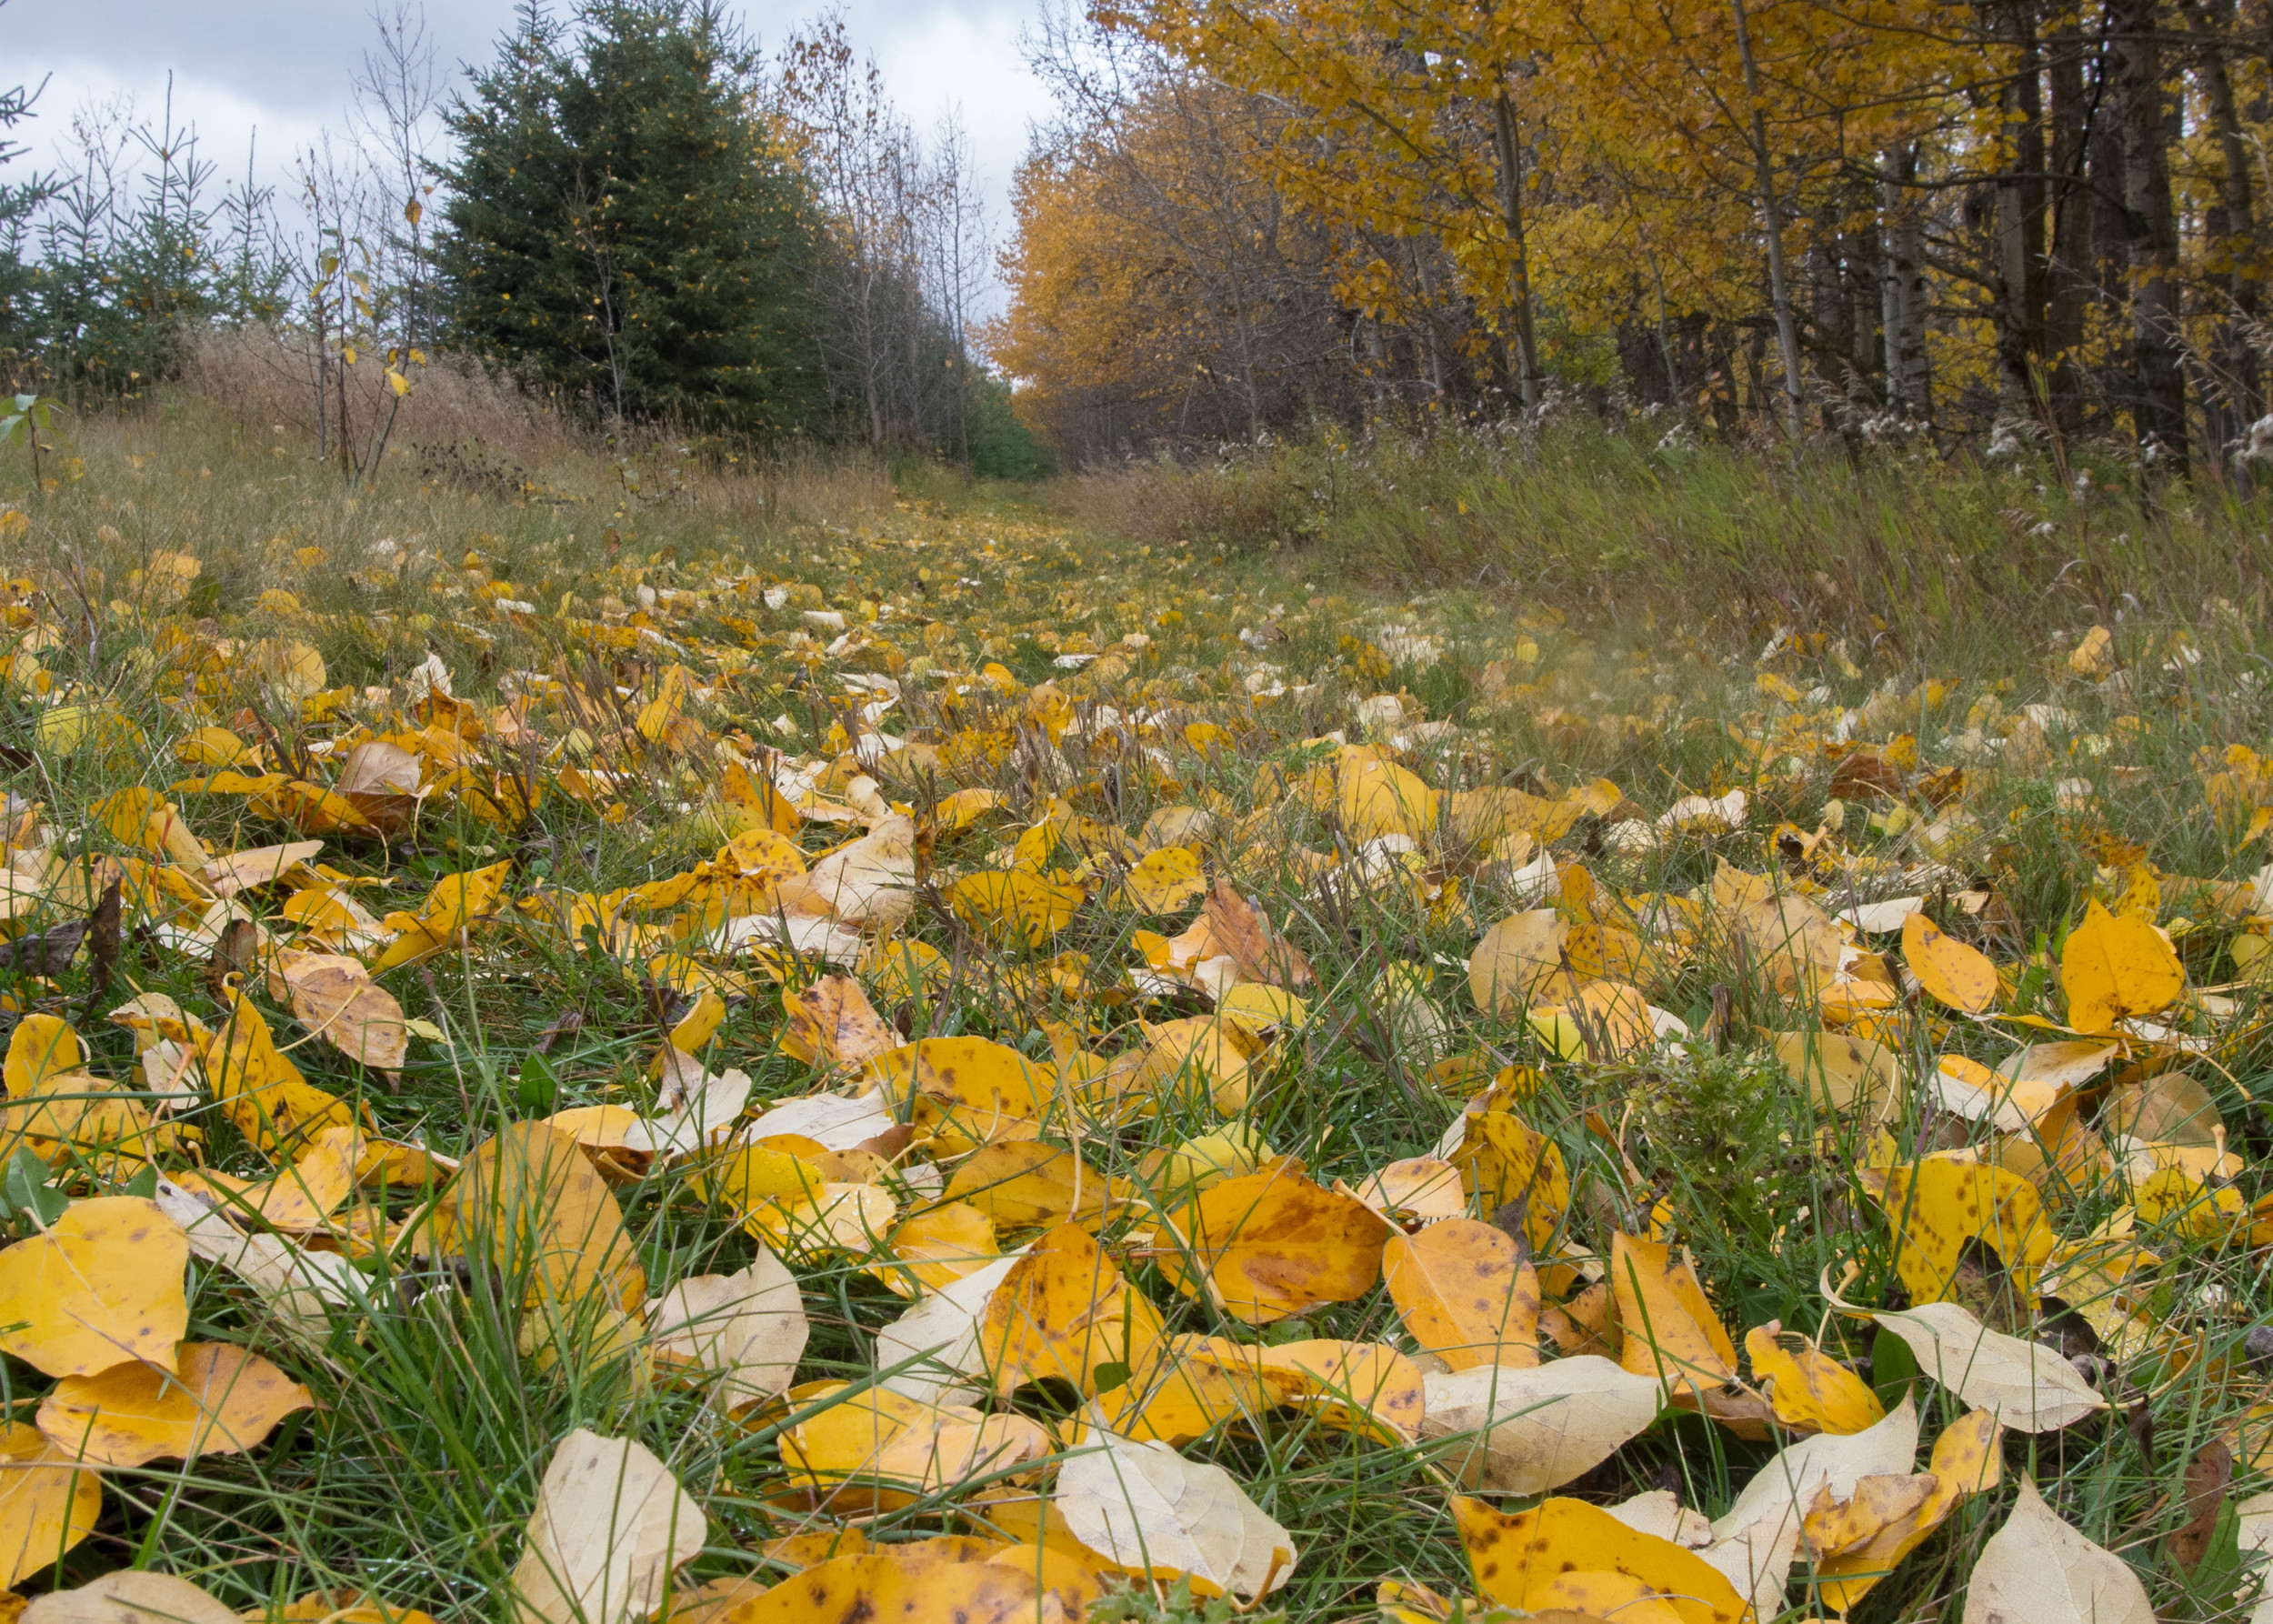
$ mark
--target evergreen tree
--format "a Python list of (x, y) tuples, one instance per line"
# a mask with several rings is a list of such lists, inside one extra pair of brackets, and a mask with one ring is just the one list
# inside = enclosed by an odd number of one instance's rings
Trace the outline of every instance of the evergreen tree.
[[(29, 340), (31, 270), (26, 253), (33, 215), (54, 190), (52, 177), (35, 175), (26, 180), (0, 184), (0, 382), (10, 394), (23, 382)], [(0, 166), (22, 155), (25, 148), (8, 133), (31, 115), (43, 85), (36, 87), (16, 86), (0, 92)]]
[(459, 146), (438, 254), (453, 338), (512, 360), (589, 399), (606, 415), (636, 418), (668, 416), (732, 432), (775, 434), (806, 426), (822, 405), (805, 293), (816, 236), (813, 207), (799, 176), (757, 113), (759, 56), (713, 0), (582, 0), (570, 37), (531, 0), (515, 34), (449, 116)]

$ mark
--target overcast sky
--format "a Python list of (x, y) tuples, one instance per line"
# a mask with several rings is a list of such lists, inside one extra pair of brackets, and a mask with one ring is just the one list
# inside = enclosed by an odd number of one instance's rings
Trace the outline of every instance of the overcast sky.
[[(255, 130), (260, 178), (272, 184), (288, 176), (290, 155), (326, 127), (343, 128), (350, 78), (372, 32), (368, 0), (8, 0), (0, 6), (0, 86), (52, 75), (34, 122), (16, 130), (34, 153), (12, 167), (17, 173), (68, 152), (71, 115), (90, 101), (132, 95), (138, 115), (157, 121), (172, 71), (175, 121), (195, 125), (201, 154), (228, 175), (242, 175)], [(1007, 183), (1024, 148), (1027, 120), (1044, 111), (1041, 89), (1026, 72), (1017, 49), (1017, 34), (1035, 14), (1036, 0), (844, 0), (842, 7), (855, 47), (874, 55), (902, 113), (926, 131), (945, 107), (959, 105), (984, 182), (996, 237), (1007, 236)], [(513, 17), (513, 0), (425, 0), (428, 31), (446, 65), (486, 61)], [(819, 0), (746, 0), (736, 8), (769, 49), (818, 9)]]

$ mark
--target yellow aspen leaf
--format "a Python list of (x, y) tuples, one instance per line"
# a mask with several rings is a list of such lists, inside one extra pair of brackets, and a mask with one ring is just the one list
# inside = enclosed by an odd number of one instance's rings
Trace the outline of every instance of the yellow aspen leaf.
[(436, 1624), (430, 1615), (416, 1609), (394, 1607), (378, 1602), (365, 1593), (344, 1588), (332, 1590), (310, 1592), (268, 1614), (268, 1624)]
[(1755, 1383), (1765, 1388), (1777, 1420), (1794, 1430), (1848, 1434), (1863, 1431), (1884, 1418), (1885, 1410), (1875, 1392), (1852, 1371), (1805, 1339), (1787, 1337), (1777, 1321), (1747, 1331), (1745, 1347)]
[(1487, 1216), (1513, 1205), (1520, 1214), (1534, 1254), (1548, 1249), (1570, 1204), (1571, 1188), (1566, 1164), (1558, 1146), (1507, 1109), (1472, 1110), (1463, 1118), (1461, 1140), (1448, 1158), (1462, 1168), (1463, 1180)]
[(84, 1044), (69, 1023), (54, 1015), (35, 1013), (24, 1016), (17, 1023), (11, 1037), (5, 1061), (5, 1087), (10, 1099), (21, 1099), (42, 1091), (48, 1078), (76, 1072), (86, 1063)]
[(185, 1278), (189, 1248), (184, 1231), (151, 1200), (129, 1197), (105, 1197), (74, 1202), (45, 1232), (0, 1249), (0, 1348), (58, 1378), (90, 1375), (134, 1358), (170, 1365), (188, 1326)]
[(1317, 1416), (1324, 1424), (1391, 1442), (1409, 1444), (1418, 1439), (1425, 1411), (1425, 1387), (1422, 1370), (1410, 1359), (1384, 1343), (1319, 1338), (1268, 1346), (1256, 1350), (1256, 1363), (1262, 1378), (1277, 1390), (1280, 1401)]
[(1132, 1091), (1147, 1094), (1166, 1091), (1172, 1093), (1199, 1092), (1203, 1092), (1217, 1112), (1234, 1116), (1245, 1108), (1249, 1094), (1250, 1062), (1264, 1052), (1265, 1044), (1242, 1024), (1208, 1016), (1194, 1016), (1157, 1024), (1140, 1023), (1146, 1042), (1129, 1085)]
[(889, 1259), (871, 1265), (870, 1271), (898, 1295), (910, 1298), (942, 1288), (1000, 1257), (994, 1225), (986, 1212), (966, 1201), (948, 1200), (907, 1217), (893, 1230), (887, 1243)]
[(1188, 1298), (1216, 1299), (1233, 1316), (1252, 1324), (1267, 1324), (1329, 1302), (1353, 1301), (1377, 1283), (1389, 1226), (1357, 1201), (1331, 1192), (1282, 1168), (1217, 1183), (1181, 1208), (1170, 1221), (1174, 1232), (1160, 1265), (1173, 1284)]
[(903, 1624), (1026, 1624), (1036, 1619), (1077, 1617), (1036, 1578), (1053, 1553), (1037, 1554), (1009, 1547), (996, 1559), (945, 1565), (907, 1562), (896, 1545), (877, 1553), (840, 1555), (812, 1567), (732, 1609), (733, 1624), (815, 1624), (815, 1620), (889, 1619)]
[(985, 787), (969, 787), (957, 790), (940, 798), (935, 810), (936, 822), (941, 834), (957, 832), (970, 826), (986, 814), (1002, 805), (999, 792)]
[(1527, 1008), (1566, 967), (1564, 952), (1570, 930), (1569, 921), (1554, 908), (1540, 908), (1511, 915), (1494, 925), (1473, 949), (1468, 967), (1470, 991), (1478, 1009), (1506, 1018)]
[(795, 1260), (811, 1262), (839, 1252), (858, 1258), (871, 1255), (882, 1246), (897, 1215), (897, 1202), (885, 1188), (864, 1182), (829, 1180), (801, 1200), (786, 1200), (759, 1205), (744, 1217), (744, 1228), (760, 1239), (783, 1250)]
[(277, 1048), (263, 1016), (240, 991), (229, 990), (230, 1017), (218, 1030), (196, 1035), (205, 1080), (225, 1114), (246, 1140), (271, 1155), (288, 1149), (325, 1128), (355, 1126), (355, 1111), (346, 1102), (310, 1084)]
[(966, 1405), (920, 1401), (880, 1387), (863, 1388), (837, 1382), (795, 1388), (790, 1395), (806, 1418), (785, 1429), (781, 1437), (782, 1460), (793, 1479), (824, 1489), (853, 1479), (876, 1478), (919, 1489), (940, 1489), (976, 1475), (1002, 1473), (1050, 1454), (1049, 1437), (1033, 1418), (1018, 1414), (987, 1414)]
[(1341, 826), (1354, 845), (1388, 835), (1421, 839), (1431, 834), (1437, 822), (1438, 797), (1417, 776), (1367, 747), (1349, 747), (1343, 751), (1336, 768), (1337, 782), (1337, 809)]
[(1665, 1539), (1632, 1529), (1601, 1508), (1558, 1497), (1521, 1513), (1500, 1513), (1480, 1499), (1456, 1495), (1451, 1507), (1479, 1592), (1487, 1601), (1527, 1611), (1542, 1606), (1594, 1608), (1593, 1586), (1575, 1585), (1568, 1576), (1610, 1574), (1640, 1583), (1641, 1591), (1615, 1590), (1615, 1580), (1597, 1581), (1605, 1599), (1627, 1608), (1616, 1616), (1630, 1617), (1630, 1602), (1641, 1595), (1660, 1599), (1685, 1624), (1740, 1624), (1750, 1606), (1722, 1574), (1696, 1553)]
[(1034, 947), (1067, 927), (1086, 895), (1083, 887), (1073, 881), (1015, 870), (984, 870), (959, 877), (947, 887), (948, 900), (957, 917), (996, 942)]
[(977, 1328), (976, 1358), (996, 1394), (1005, 1398), (1029, 1381), (1057, 1378), (1086, 1396), (1096, 1391), (1097, 1368), (1112, 1364), (1127, 1371), (1148, 1362), (1164, 1332), (1157, 1309), (1126, 1283), (1117, 1268), (1086, 1232), (1073, 1224), (1062, 1224), (1043, 1236), (1021, 1255), (988, 1298)]
[(939, 1155), (956, 1155), (996, 1140), (1035, 1138), (1041, 1119), (1055, 1105), (1057, 1088), (1050, 1072), (1014, 1048), (981, 1037), (930, 1038), (887, 1051), (872, 1061), (869, 1075), (882, 1088), (890, 1108), (935, 1137)]
[(1928, 993), (1945, 1006), (1964, 1013), (1978, 1013), (1994, 1006), (1999, 993), (1995, 966), (1983, 953), (1941, 931), (1921, 913), (1913, 913), (1904, 921), (1902, 937), (1904, 959)]
[(99, 1475), (78, 1465), (33, 1425), (15, 1421), (0, 1429), (0, 1581), (11, 1588), (29, 1575), (50, 1566), (91, 1533), (102, 1510)]
[(496, 1268), (506, 1281), (520, 1285), (529, 1306), (544, 1308), (550, 1318), (567, 1315), (586, 1302), (624, 1316), (642, 1311), (646, 1296), (644, 1270), (612, 1191), (571, 1138), (542, 1122), (514, 1123), (474, 1149), (413, 1233), (421, 1250), (466, 1258)]
[(1715, 1314), (1685, 1256), (1677, 1256), (1667, 1243), (1620, 1234), (1614, 1236), (1610, 1259), (1610, 1282), (1624, 1338), (1621, 1362), (1627, 1371), (1667, 1380), (1677, 1397), (1687, 1390), (1699, 1398), (1727, 1383), (1736, 1374), (1737, 1356), (1734, 1345)]
[(1152, 850), (1128, 869), (1122, 882), (1122, 894), (1129, 905), (1147, 914), (1165, 914), (1177, 911), (1205, 894), (1207, 888), (1199, 856), (1186, 846), (1169, 845)]
[(705, 987), (693, 1005), (673, 1026), (667, 1036), (668, 1046), (686, 1055), (698, 1055), (712, 1041), (726, 1013), (725, 1001), (715, 989)]
[(1180, 1203), (1222, 1179), (1249, 1174), (1272, 1158), (1273, 1151), (1258, 1131), (1247, 1124), (1234, 1124), (1215, 1132), (1194, 1137), (1173, 1147), (1147, 1152), (1137, 1167), (1145, 1193), (1158, 1204)]
[(305, 1232), (322, 1228), (356, 1185), (364, 1151), (364, 1137), (354, 1128), (330, 1127), (307, 1140), (296, 1159), (265, 1180), (246, 1180), (215, 1171), (185, 1171), (177, 1181), (184, 1188), (204, 1193), (230, 1216), (289, 1232)]
[(1536, 1364), (1540, 1295), (1537, 1273), (1512, 1239), (1494, 1226), (1456, 1218), (1431, 1225), (1413, 1235), (1391, 1234), (1383, 1254), (1383, 1277), (1406, 1329), (1418, 1346), (1457, 1371), (1482, 1366), (1526, 1367)]
[(66, 1377), (40, 1402), (36, 1425), (65, 1455), (102, 1466), (131, 1469), (156, 1459), (193, 1459), (202, 1453), (243, 1453), (264, 1440), (288, 1414), (313, 1407), (309, 1391), (268, 1360), (235, 1344), (182, 1343), (176, 1363), (167, 1367), (135, 1359), (95, 1374)]
[(1936, 1302), (1949, 1298), (1968, 1243), (1979, 1241), (1992, 1248), (2012, 1274), (2022, 1301), (2034, 1302), (2038, 1270), (2051, 1253), (2057, 1238), (2043, 1216), (2042, 1200), (2034, 1186), (2017, 1173), (1976, 1160), (1962, 1152), (1936, 1152), (1908, 1166), (1860, 1170), (1858, 1177), (1877, 1201), (1897, 1234), (1896, 1268), (1915, 1302)]
[(398, 913), (387, 915), (385, 923), (400, 933), (371, 967), (376, 974), (464, 946), (475, 927), (494, 913), (512, 866), (508, 860), (476, 869), (446, 876), (434, 886), (418, 914)]
[(1150, 1363), (1132, 1369), (1126, 1381), (1102, 1389), (1092, 1402), (1091, 1410), (1099, 1424), (1117, 1435), (1140, 1442), (1158, 1440), (1178, 1449), (1228, 1421), (1255, 1418), (1279, 1402), (1279, 1389), (1265, 1378), (1253, 1347), (1204, 1336), (1168, 1336), (1156, 1347)]
[(1881, 1119), (1891, 1107), (1900, 1075), (1898, 1055), (1885, 1044), (1849, 1033), (1815, 1030), (1776, 1034), (1774, 1045), (1777, 1058), (1793, 1077), (1809, 1085), (1822, 1109), (1834, 1116), (1859, 1115), (1866, 1122)]
[(903, 1046), (903, 1040), (876, 1010), (860, 984), (849, 975), (834, 973), (821, 977), (803, 990), (783, 989), (782, 999), (787, 1020), (779, 1036), (780, 1048), (793, 1058), (823, 1068), (859, 1066)]
[(1051, 1227), (1069, 1219), (1094, 1232), (1128, 1198), (1126, 1186), (1082, 1161), (1073, 1149), (1029, 1139), (986, 1145), (957, 1165), (942, 1195), (946, 1200), (967, 1202), (987, 1217), (997, 1230), (1006, 1232)]
[(2088, 901), (2085, 919), (2068, 933), (2060, 954), (2060, 977), (2068, 1002), (2068, 1025), (2083, 1032), (2107, 1031), (2122, 1020), (2155, 1013), (2176, 1000), (2185, 988), (2185, 971), (2167, 938), (2147, 919), (2112, 915), (2095, 898)]

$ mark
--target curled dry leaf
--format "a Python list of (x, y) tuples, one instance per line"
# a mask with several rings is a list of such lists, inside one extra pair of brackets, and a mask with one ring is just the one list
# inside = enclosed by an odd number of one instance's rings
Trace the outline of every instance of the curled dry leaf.
[(1664, 1408), (1664, 1388), (1657, 1378), (1628, 1373), (1608, 1358), (1585, 1354), (1528, 1368), (1479, 1367), (1424, 1377), (1426, 1402), (1420, 1434), (1427, 1439), (1475, 1434), (1467, 1454), (1449, 1457), (1447, 1463), (1465, 1485), (1506, 1493), (1535, 1494), (1560, 1486), (1587, 1472), (1654, 1422)]
[(1968, 1498), (1998, 1485), (2001, 1474), (2001, 1426), (1987, 1411), (1974, 1410), (1943, 1430), (1933, 1447), (1928, 1470), (1933, 1484), (1932, 1493), (1906, 1515), (1887, 1522), (1856, 1543), (1817, 1561), (1817, 1576), (1825, 1602), (1843, 1614), (1941, 1525)]
[(1124, 1571), (1168, 1578), (1188, 1576), (1199, 1594), (1257, 1597), (1284, 1586), (1295, 1567), (1297, 1553), (1287, 1531), (1259, 1509), (1222, 1467), (1187, 1460), (1163, 1444), (1142, 1444), (1098, 1430), (1091, 1435), (1097, 1447), (1070, 1457), (1061, 1468), (1050, 1506), (1081, 1546), (1103, 1562)]
[(782, 878), (777, 892), (779, 905), (790, 914), (832, 920), (852, 928), (887, 932), (903, 923), (914, 907), (916, 837), (912, 818), (894, 813), (877, 822), (867, 833), (815, 864), (808, 872)]
[(362, 1278), (346, 1258), (335, 1253), (306, 1251), (276, 1236), (240, 1230), (209, 1198), (161, 1178), (157, 1186), (156, 1205), (184, 1230), (191, 1254), (231, 1271), (250, 1286), (282, 1323), (300, 1338), (320, 1339), (327, 1333), (332, 1314), (351, 1308), (360, 1298)]
[(1727, 1539), (1765, 1523), (1771, 1533), (1785, 1524), (1799, 1527), (1821, 1493), (1838, 1502), (1851, 1498), (1859, 1479), (1878, 1475), (1909, 1475), (1916, 1460), (1919, 1428), (1916, 1408), (1906, 1394), (1905, 1401), (1875, 1426), (1855, 1434), (1818, 1434), (1787, 1446), (1758, 1469), (1713, 1528), (1716, 1539)]
[(547, 1467), (527, 1526), (524, 1552), (510, 1579), (515, 1615), (521, 1624), (621, 1624), (646, 1618), (656, 1609), (672, 1569), (700, 1554), (708, 1531), (704, 1513), (664, 1464), (635, 1439), (606, 1438), (579, 1428), (562, 1440)]
[(1783, 1333), (1777, 1321), (1748, 1331), (1744, 1347), (1756, 1381), (1765, 1388), (1777, 1419), (1791, 1429), (1846, 1434), (1863, 1431), (1884, 1418), (1886, 1412), (1876, 1393), (1857, 1375), (1810, 1341)]
[(2143, 1583), (2129, 1566), (2058, 1516), (2024, 1475), (2011, 1515), (1983, 1549), (1968, 1580), (1962, 1624), (2155, 1624), (2156, 1615)]
[(1974, 1315), (1955, 1302), (1923, 1303), (1904, 1310), (1878, 1310), (1874, 1318), (1910, 1347), (1920, 1369), (1953, 1390), (1969, 1406), (1988, 1411), (2005, 1425), (2028, 1433), (2058, 1430), (2107, 1408), (2107, 1400), (2083, 1379), (2072, 1364), (2049, 1348), (1985, 1328)]

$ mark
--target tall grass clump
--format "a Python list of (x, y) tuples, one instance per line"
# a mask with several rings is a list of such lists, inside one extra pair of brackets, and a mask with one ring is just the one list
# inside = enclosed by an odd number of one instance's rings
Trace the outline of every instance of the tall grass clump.
[(1307, 548), (1326, 566), (1387, 586), (1501, 590), (1605, 619), (1653, 609), (1747, 637), (1783, 624), (1825, 627), (1918, 648), (1936, 645), (1990, 616), (2009, 627), (2154, 611), (2190, 617), (2211, 597), (2263, 607), (2273, 509), (2245, 470), (2186, 485), (2157, 481), (2096, 447), (1986, 458), (1945, 455), (1925, 443), (1781, 456), (1633, 424), (1618, 428), (1551, 421), (1533, 431), (1487, 426), (1351, 436), (1336, 430), (1230, 452), (1205, 465), (1136, 464), (1069, 476), (1057, 486), (1060, 505), (1088, 523), (1150, 539), (1235, 548)]

